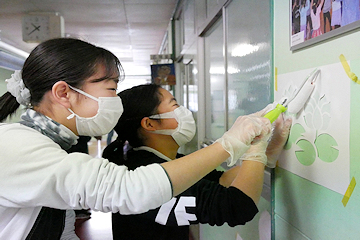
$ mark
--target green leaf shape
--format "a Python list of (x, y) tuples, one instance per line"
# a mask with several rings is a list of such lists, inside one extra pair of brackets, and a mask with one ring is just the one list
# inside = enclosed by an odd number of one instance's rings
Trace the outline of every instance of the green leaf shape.
[(289, 150), (294, 142), (295, 143), (298, 138), (304, 133), (305, 133), (305, 130), (301, 124), (297, 123), (291, 127), (291, 128), (288, 140), (285, 146), (284, 145), (284, 149)]
[(334, 148), (334, 146), (338, 146), (336, 141), (333, 137), (328, 134), (324, 133), (325, 134), (320, 134), (316, 139), (314, 143), (317, 149), (318, 155), (318, 156), (322, 161), (330, 163), (334, 161), (338, 158), (339, 152), (339, 150)]
[(301, 139), (295, 144), (298, 146), (303, 150), (294, 151), (297, 158), (300, 163), (306, 166), (309, 166), (314, 163), (314, 162), (316, 158), (316, 152), (314, 147), (312, 143), (307, 140), (303, 139)]

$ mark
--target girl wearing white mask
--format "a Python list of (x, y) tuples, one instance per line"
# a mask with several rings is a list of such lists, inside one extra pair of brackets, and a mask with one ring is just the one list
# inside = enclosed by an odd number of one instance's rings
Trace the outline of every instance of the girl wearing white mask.
[[(139, 215), (123, 215), (116, 213), (112, 214), (113, 239), (117, 240), (124, 239), (140, 240), (144, 239), (153, 240), (182, 240), (189, 239), (189, 224), (206, 223), (213, 225), (222, 225), (226, 222), (231, 226), (241, 225), (251, 220), (258, 211), (256, 204), (258, 202), (262, 187), (264, 168), (265, 164), (275, 166), (276, 160), (284, 145), (288, 135), (292, 120), (283, 121), (280, 117), (276, 123), (273, 137), (267, 150), (268, 143), (265, 139), (261, 141), (259, 146), (255, 146), (242, 156), (243, 162), (241, 166), (234, 167), (224, 173), (214, 170), (191, 187), (158, 208)], [(190, 141), (195, 136), (196, 126), (191, 111), (179, 105), (171, 93), (157, 85), (152, 84), (133, 87), (118, 94), (123, 102), (124, 111), (118, 123), (114, 129), (119, 137), (104, 150), (103, 156), (116, 164), (125, 165), (131, 170), (154, 163), (170, 162), (175, 159), (184, 156), (177, 153), (179, 147)], [(131, 148), (123, 153), (124, 144), (127, 140), (129, 142), (124, 146)], [(257, 165), (263, 165), (259, 169)]]
[(0, 121), (4, 120), (18, 109), (20, 104), (28, 108), (21, 117), (21, 122), (10, 124), (0, 124), (0, 239), (46, 239), (75, 238), (66, 235), (73, 233), (73, 224), (66, 221), (73, 218), (73, 211), (64, 209), (90, 209), (106, 212), (119, 212), (123, 214), (141, 213), (160, 206), (192, 185), (227, 159), (234, 164), (243, 153), (249, 149), (254, 139), (265, 139), (270, 135), (271, 125), (267, 119), (255, 116), (240, 116), (234, 125), (218, 142), (207, 148), (172, 162), (150, 165), (129, 172), (125, 166), (118, 166), (102, 158), (93, 158), (89, 155), (80, 153), (68, 153), (64, 151), (77, 142), (77, 135), (97, 136), (108, 133), (116, 124), (122, 112), (121, 101), (116, 94), (117, 83), (124, 77), (119, 60), (109, 51), (77, 39), (61, 38), (46, 41), (38, 45), (27, 58), (21, 71), (16, 71), (7, 82), (7, 92), (0, 97)]

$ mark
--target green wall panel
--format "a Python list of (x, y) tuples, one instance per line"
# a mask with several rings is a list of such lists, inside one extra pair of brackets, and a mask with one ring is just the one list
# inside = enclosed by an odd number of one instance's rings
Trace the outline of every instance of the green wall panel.
[[(360, 193), (359, 186), (355, 186), (354, 190), (345, 208), (342, 203), (343, 195), (302, 178), (278, 167), (275, 172), (274, 196), (275, 208), (275, 239), (355, 239), (359, 239), (360, 233), (359, 225), (360, 221)], [(278, 75), (340, 62), (339, 57), (342, 53), (350, 63), (351, 69), (356, 75), (360, 77), (360, 50), (359, 45), (360, 33), (358, 29), (293, 52), (290, 51), (289, 0), (273, 1), (274, 11), (274, 65), (277, 69)], [(350, 92), (350, 119), (343, 119), (350, 122), (350, 144), (349, 148), (350, 156), (350, 175), (349, 184), (352, 177), (360, 182), (360, 150), (359, 146), (360, 140), (360, 127), (358, 123), (360, 118), (360, 85), (351, 81)]]

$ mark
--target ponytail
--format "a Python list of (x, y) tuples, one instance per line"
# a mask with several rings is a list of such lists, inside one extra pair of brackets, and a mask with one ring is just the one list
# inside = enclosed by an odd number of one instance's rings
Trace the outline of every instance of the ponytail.
[(20, 105), (17, 101), (15, 97), (13, 96), (8, 92), (7, 92), (1, 96), (0, 99), (0, 122), (3, 122), (8, 117), (13, 115), (19, 107)]
[(111, 142), (104, 150), (102, 156), (104, 158), (108, 159), (109, 161), (114, 163), (118, 165), (124, 165), (124, 159), (125, 161), (124, 154), (124, 150), (123, 152), (124, 146), (124, 141), (123, 141), (118, 137), (115, 141)]
[(118, 135), (117, 139), (106, 147), (103, 153), (103, 157), (119, 165), (124, 165), (124, 161), (126, 161), (126, 154), (130, 147), (135, 147), (134, 148), (142, 146), (144, 141), (143, 136), (138, 132), (141, 127), (141, 120), (145, 117), (147, 117), (157, 113), (157, 109), (161, 102), (162, 95), (159, 90), (161, 86), (153, 84), (145, 84), (121, 91), (118, 95), (122, 100), (124, 111), (117, 124), (114, 128), (115, 131)]

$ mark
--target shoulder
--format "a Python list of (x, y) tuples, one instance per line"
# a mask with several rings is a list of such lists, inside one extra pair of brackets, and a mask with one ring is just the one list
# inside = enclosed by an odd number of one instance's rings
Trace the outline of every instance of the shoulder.
[(0, 161), (7, 164), (9, 159), (15, 164), (16, 159), (16, 163), (20, 163), (25, 165), (29, 164), (33, 164), (35, 162), (41, 162), (45, 163), (50, 164), (57, 161), (62, 158), (66, 157), (67, 153), (56, 143), (48, 137), (33, 129), (29, 127), (16, 123), (15, 124), (3, 125), (0, 126), (0, 135), (1, 141), (0, 147), (1, 157), (2, 157)]
[(26, 130), (28, 129), (33, 130), (33, 129), (27, 127), (19, 123), (0, 123), (0, 132), (14, 131), (19, 130), (21, 131)]
[(0, 127), (0, 135), (2, 139), (6, 139), (7, 140), (3, 142), (5, 143), (14, 144), (14, 141), (15, 142), (17, 146), (21, 146), (22, 143), (32, 143), (34, 144), (39, 142), (43, 143), (44, 141), (53, 143), (56, 145), (51, 139), (46, 136), (43, 135), (37, 131), (29, 127), (23, 125), (19, 123), (13, 123), (11, 124), (1, 124)]

